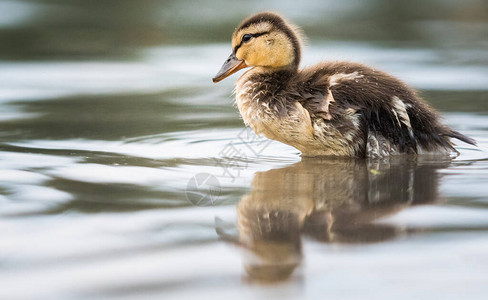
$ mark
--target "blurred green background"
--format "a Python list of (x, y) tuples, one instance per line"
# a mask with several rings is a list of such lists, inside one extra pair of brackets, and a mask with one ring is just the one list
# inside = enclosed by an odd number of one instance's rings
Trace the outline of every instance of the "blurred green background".
[(0, 1), (0, 59), (50, 59), (54, 58), (81, 59), (132, 56), (142, 47), (172, 44), (227, 42), (233, 29), (242, 18), (257, 11), (270, 9), (283, 13), (302, 26), (310, 39), (373, 41), (377, 43), (445, 47), (475, 47), (488, 50), (488, 0), (430, 0), (426, 1), (380, 0), (309, 1), (305, 2), (289, 1), (222, 1), (104, 0), (18, 0), (13, 1)]

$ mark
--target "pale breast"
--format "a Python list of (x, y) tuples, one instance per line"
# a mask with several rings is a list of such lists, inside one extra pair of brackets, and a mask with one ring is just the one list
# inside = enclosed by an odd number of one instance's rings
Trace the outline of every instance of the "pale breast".
[(259, 82), (248, 81), (242, 84), (237, 84), (235, 92), (236, 94), (236, 103), (245, 124), (253, 129), (256, 134), (265, 136), (270, 139), (276, 140), (292, 146), (304, 152), (315, 142), (314, 131), (310, 116), (307, 110), (297, 101), (282, 99), (267, 99), (265, 95), (266, 91), (262, 90)]

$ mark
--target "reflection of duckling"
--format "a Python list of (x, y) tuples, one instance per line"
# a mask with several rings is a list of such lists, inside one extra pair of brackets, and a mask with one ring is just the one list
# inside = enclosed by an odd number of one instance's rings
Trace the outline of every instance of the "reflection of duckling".
[(302, 70), (298, 69), (301, 56), (301, 39), (298, 30), (274, 13), (258, 13), (242, 22), (232, 35), (233, 52), (213, 80), (217, 82), (239, 70), (246, 67), (254, 67), (239, 78), (236, 85), (236, 102), (244, 122), (257, 133), (292, 146), (299, 150), (306, 156), (330, 156), (379, 157), (392, 154), (437, 152), (443, 154), (455, 151), (449, 138), (455, 138), (473, 145), (475, 141), (459, 133), (440, 123), (438, 114), (417, 95), (415, 91), (397, 79), (385, 73), (360, 64), (347, 62), (332, 62), (322, 63)]
[(300, 162), (289, 167), (256, 173), (251, 192), (243, 197), (237, 207), (239, 237), (234, 242), (246, 249), (243, 259), (246, 270), (253, 279), (265, 281), (287, 279), (302, 261), (302, 250), (301, 235), (306, 234), (320, 241), (331, 243), (368, 243), (389, 240), (403, 232), (391, 225), (374, 223), (378, 219), (397, 212), (412, 205), (434, 202), (437, 198), (438, 176), (436, 169), (447, 166), (448, 162), (437, 161), (436, 164), (418, 164), (415, 159), (407, 157), (397, 157), (396, 161), (392, 159), (388, 162), (380, 161), (371, 162), (357, 159), (304, 159)]

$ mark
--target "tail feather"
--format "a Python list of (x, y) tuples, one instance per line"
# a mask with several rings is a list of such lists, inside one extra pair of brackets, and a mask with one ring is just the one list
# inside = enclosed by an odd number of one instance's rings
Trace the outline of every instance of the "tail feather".
[(472, 145), (476, 145), (477, 144), (475, 140), (460, 133), (456, 131), (452, 130), (451, 130), (445, 135), (451, 137), (451, 138), (455, 138), (464, 142)]

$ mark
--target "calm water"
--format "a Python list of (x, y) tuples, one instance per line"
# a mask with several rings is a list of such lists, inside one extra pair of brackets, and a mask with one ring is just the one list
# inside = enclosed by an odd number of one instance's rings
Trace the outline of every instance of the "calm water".
[[(485, 300), (488, 290), (488, 16), (486, 1), (466, 1), (464, 5), (434, 1), (420, 7), (416, 1), (376, 1), (312, 2), (298, 10), (292, 2), (265, 6), (257, 1), (233, 6), (225, 2), (144, 1), (135, 6), (132, 1), (92, 1), (82, 6), (78, 1), (1, 1), (0, 54), (0, 299), (196, 299), (304, 298), (359, 299), (465, 298)], [(446, 124), (478, 140), (478, 147), (458, 143), (459, 157), (451, 161), (436, 157), (395, 158), (378, 161), (347, 159), (302, 159), (294, 148), (260, 138), (244, 128), (230, 93), (236, 75), (215, 86), (210, 80), (229, 53), (228, 37), (239, 19), (253, 11), (276, 7), (302, 25), (310, 37), (303, 65), (323, 60), (347, 59), (370, 64), (394, 74), (420, 90), (423, 96), (443, 113)], [(231, 11), (223, 17), (218, 9)]]

